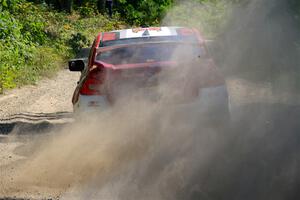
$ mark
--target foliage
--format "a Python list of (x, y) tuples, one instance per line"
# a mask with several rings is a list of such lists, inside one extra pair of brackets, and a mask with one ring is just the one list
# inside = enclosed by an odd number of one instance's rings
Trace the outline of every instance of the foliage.
[[(152, 25), (158, 25), (164, 16), (167, 11), (173, 4), (174, 0), (114, 0), (113, 7), (115, 14), (119, 12), (121, 16), (129, 25), (143, 25), (147, 26)], [(45, 0), (48, 4), (59, 10), (63, 10), (69, 12), (73, 9), (79, 12), (82, 16), (86, 16), (90, 17), (100, 13), (104, 15), (106, 14), (105, 5), (105, 0)], [(36, 2), (40, 2), (43, 0), (31, 0)]]
[(75, 33), (77, 34), (72, 34), (71, 37), (68, 42), (72, 49), (77, 53), (81, 50), (80, 49), (89, 44), (87, 37), (81, 33)]
[(3, 90), (20, 86), (24, 84), (35, 83), (40, 76), (47, 76), (51, 75), (62, 66), (64, 61), (72, 56), (81, 48), (85, 46), (89, 46), (93, 38), (99, 31), (107, 31), (113, 29), (117, 29), (122, 23), (117, 19), (111, 20), (104, 16), (97, 14), (89, 16), (75, 12), (71, 15), (53, 10), (44, 4), (36, 4), (23, 0), (0, 0), (0, 94)]
[(127, 0), (119, 0), (118, 4), (116, 5), (115, 10), (120, 13), (122, 17), (124, 17), (129, 24), (136, 25), (148, 26), (153, 25), (158, 25), (165, 15), (168, 9), (172, 6), (173, 2), (173, 0), (149, 0), (145, 1)]
[(232, 4), (231, 1), (225, 0), (187, 0), (177, 4), (170, 9), (162, 22), (163, 26), (164, 25), (185, 26), (198, 28), (200, 30), (208, 37), (212, 38), (216, 36), (224, 27), (231, 12), (231, 8)]

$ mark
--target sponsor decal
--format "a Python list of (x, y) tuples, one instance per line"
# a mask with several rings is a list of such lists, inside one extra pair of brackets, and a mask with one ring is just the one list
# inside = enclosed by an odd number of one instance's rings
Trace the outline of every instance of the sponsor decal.
[(161, 27), (151, 27), (147, 29), (150, 31), (161, 31)]
[(133, 28), (132, 31), (133, 33), (137, 33), (141, 31), (147, 31), (145, 30), (152, 31), (161, 31), (162, 30), (161, 27), (151, 27), (147, 28)]

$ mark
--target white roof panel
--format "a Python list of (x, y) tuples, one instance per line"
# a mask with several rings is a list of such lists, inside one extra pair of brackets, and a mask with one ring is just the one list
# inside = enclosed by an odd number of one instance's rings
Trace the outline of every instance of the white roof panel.
[(146, 37), (165, 36), (173, 36), (177, 35), (176, 27), (150, 27), (148, 28), (139, 28), (127, 29), (116, 31), (114, 32), (120, 32), (120, 39), (133, 38)]

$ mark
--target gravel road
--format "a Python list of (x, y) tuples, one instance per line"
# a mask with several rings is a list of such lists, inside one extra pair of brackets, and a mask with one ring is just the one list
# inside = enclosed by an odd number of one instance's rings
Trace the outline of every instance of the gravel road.
[(12, 115), (27, 113), (39, 114), (40, 113), (72, 112), (72, 108), (71, 99), (74, 89), (79, 78), (79, 73), (70, 72), (67, 70), (61, 70), (54, 79), (44, 79), (40, 81), (35, 85), (26, 86), (21, 88), (8, 91), (3, 95), (0, 95), (0, 119), (6, 118)]
[[(17, 150), (23, 147), (33, 145), (42, 139), (44, 140), (46, 136), (37, 135), (32, 141), (33, 137), (21, 134), (34, 132), (38, 130), (44, 131), (50, 127), (57, 127), (71, 120), (72, 112), (72, 107), (71, 100), (74, 89), (79, 78), (79, 73), (70, 72), (67, 70), (62, 70), (53, 78), (46, 78), (41, 80), (35, 85), (31, 85), (16, 89), (11, 90), (0, 96), (0, 172), (0, 198), (9, 196), (14, 197), (19, 195), (15, 190), (15, 194), (10, 194), (1, 190), (8, 180), (15, 175), (14, 167), (26, 159), (26, 151), (22, 150)], [(39, 191), (34, 194), (21, 194), (20, 197), (35, 198), (45, 198), (44, 194), (38, 195)]]

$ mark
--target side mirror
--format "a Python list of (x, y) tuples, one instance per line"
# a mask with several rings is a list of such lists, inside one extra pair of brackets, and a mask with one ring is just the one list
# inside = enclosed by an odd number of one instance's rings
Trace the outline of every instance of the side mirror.
[(71, 71), (83, 71), (84, 67), (85, 67), (85, 63), (83, 59), (73, 59), (68, 61), (69, 69)]

